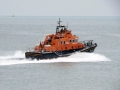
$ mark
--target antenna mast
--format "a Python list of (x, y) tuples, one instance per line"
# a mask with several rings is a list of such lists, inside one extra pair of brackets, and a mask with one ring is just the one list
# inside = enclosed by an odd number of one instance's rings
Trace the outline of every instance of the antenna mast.
[(60, 22), (63, 22), (61, 21), (60, 21), (60, 17), (58, 23), (60, 27)]
[(60, 17), (58, 22), (57, 22), (59, 26), (56, 27), (56, 33), (59, 32), (59, 28), (61, 27), (60, 22), (63, 22), (61, 21), (60, 21)]

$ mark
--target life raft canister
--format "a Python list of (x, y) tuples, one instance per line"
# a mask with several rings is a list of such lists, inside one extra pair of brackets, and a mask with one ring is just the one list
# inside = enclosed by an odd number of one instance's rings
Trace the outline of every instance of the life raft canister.
[(34, 49), (34, 51), (39, 52), (40, 50), (39, 46), (35, 46)]

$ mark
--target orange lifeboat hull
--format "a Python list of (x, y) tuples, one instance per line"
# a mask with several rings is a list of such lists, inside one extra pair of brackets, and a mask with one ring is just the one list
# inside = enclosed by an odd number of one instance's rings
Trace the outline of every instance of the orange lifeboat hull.
[(28, 58), (40, 60), (51, 59), (61, 57), (65, 57), (69, 56), (73, 53), (78, 52), (93, 52), (94, 50), (97, 46), (96, 42), (95, 44), (93, 44), (89, 46), (87, 46), (81, 49), (77, 49), (69, 50), (61, 51), (47, 52), (33, 52), (35, 51), (31, 52), (27, 52), (25, 53), (25, 57)]

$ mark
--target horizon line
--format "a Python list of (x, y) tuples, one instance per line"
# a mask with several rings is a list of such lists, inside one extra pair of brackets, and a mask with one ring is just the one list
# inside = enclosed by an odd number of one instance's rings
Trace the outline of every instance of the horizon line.
[(0, 15), (0, 17), (120, 17), (120, 16), (114, 15), (116, 16), (24, 16), (20, 15), (14, 16), (16, 15), (12, 16), (14, 15), (9, 16), (9, 15), (4, 16)]

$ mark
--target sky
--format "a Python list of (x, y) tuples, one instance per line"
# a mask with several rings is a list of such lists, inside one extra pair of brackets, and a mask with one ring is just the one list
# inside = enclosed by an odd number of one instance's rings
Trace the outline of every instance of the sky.
[(0, 0), (0, 16), (13, 16), (11, 15), (20, 16), (120, 16), (120, 0)]

